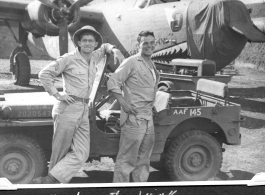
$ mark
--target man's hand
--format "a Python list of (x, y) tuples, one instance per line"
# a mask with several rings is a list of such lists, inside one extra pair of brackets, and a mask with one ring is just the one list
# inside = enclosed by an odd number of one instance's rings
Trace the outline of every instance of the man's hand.
[(71, 103), (75, 103), (76, 101), (70, 96), (66, 94), (62, 95), (59, 94), (59, 93), (55, 93), (57, 94), (54, 94), (54, 97), (59, 101), (64, 101), (69, 105)]
[(129, 114), (133, 114), (136, 115), (137, 114), (137, 110), (134, 108), (129, 104), (124, 101), (124, 102), (121, 103), (121, 106), (125, 112)]
[(120, 63), (125, 59), (123, 53), (122, 55), (121, 51), (115, 48), (112, 49), (112, 50), (114, 58), (114, 64), (117, 64), (117, 61)]
[(122, 95), (118, 93), (112, 92), (111, 93), (117, 100), (124, 111), (125, 112), (129, 114), (133, 114), (137, 115), (137, 110), (131, 106), (131, 105), (127, 103)]

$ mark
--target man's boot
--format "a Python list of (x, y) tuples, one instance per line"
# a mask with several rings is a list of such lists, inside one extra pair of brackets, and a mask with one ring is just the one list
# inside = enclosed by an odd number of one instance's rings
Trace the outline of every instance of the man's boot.
[(31, 183), (34, 184), (50, 184), (61, 183), (49, 174), (45, 177), (40, 177), (33, 179)]

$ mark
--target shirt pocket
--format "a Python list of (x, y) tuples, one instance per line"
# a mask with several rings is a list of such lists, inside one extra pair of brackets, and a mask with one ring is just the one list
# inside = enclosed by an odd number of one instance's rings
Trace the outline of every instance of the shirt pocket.
[(85, 74), (85, 70), (81, 70), (83, 69), (79, 70), (81, 69), (75, 69), (71, 71), (73, 75), (84, 75)]
[(151, 72), (141, 71), (137, 71), (137, 81), (138, 87), (143, 88), (147, 88), (154, 87), (154, 81), (153, 76)]
[(89, 70), (75, 69), (71, 71), (71, 78), (70, 76), (69, 81), (71, 84), (72, 85), (79, 88), (83, 88), (87, 87), (88, 83), (88, 75), (87, 77), (88, 73), (87, 72), (85, 72)]

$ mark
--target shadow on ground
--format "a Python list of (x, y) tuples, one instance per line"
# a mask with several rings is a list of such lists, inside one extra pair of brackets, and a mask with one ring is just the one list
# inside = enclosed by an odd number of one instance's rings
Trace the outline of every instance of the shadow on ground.
[[(246, 119), (244, 123), (241, 123), (241, 127), (247, 128), (250, 129), (255, 129), (264, 128), (265, 126), (265, 117), (263, 120), (263, 114), (265, 114), (265, 102), (260, 100), (265, 98), (265, 87), (259, 87), (255, 88), (229, 88), (229, 96), (230, 96), (229, 100), (232, 102), (237, 103), (241, 105), (241, 110), (243, 111), (252, 112), (248, 114), (242, 113), (242, 116)], [(258, 113), (259, 117), (255, 117)]]
[(221, 180), (251, 180), (254, 176), (255, 174), (254, 173), (238, 170), (230, 170), (230, 172), (228, 173), (220, 171), (218, 173), (216, 177)]
[(243, 127), (249, 129), (256, 129), (265, 128), (265, 120), (261, 119), (259, 119), (247, 116), (241, 115), (245, 118), (245, 122), (241, 123), (241, 127)]
[(258, 87), (254, 88), (229, 88), (228, 93), (229, 95), (238, 96), (242, 96), (246, 98), (264, 98), (265, 96), (265, 87)]
[[(265, 98), (265, 87), (258, 87), (256, 88), (229, 88), (229, 93), (228, 91), (229, 96), (236, 97), (234, 98), (229, 98), (230, 101), (236, 103), (240, 104), (242, 108), (242, 110), (254, 112), (265, 113), (265, 102), (254, 100), (253, 99), (258, 99)], [(252, 99), (248, 99), (249, 98), (254, 98)]]
[[(113, 172), (109, 171), (85, 171), (85, 173), (89, 176), (87, 177), (82, 177), (84, 178), (77, 177), (73, 178), (70, 182), (71, 183), (112, 183), (113, 176)], [(250, 180), (254, 177), (254, 173), (238, 170), (230, 170), (230, 172), (225, 172), (219, 171), (215, 178), (218, 180), (226, 181), (233, 180)], [(170, 182), (170, 180), (164, 171), (154, 171), (156, 172), (151, 172), (149, 178), (148, 177), (148, 182)]]
[[(77, 177), (73, 178), (70, 182), (71, 183), (112, 183), (113, 176), (113, 172), (109, 171), (84, 171), (87, 175), (89, 177), (82, 177), (84, 178)], [(148, 179), (148, 182), (163, 182), (170, 181), (170, 180), (167, 176), (167, 174), (163, 171), (153, 171), (155, 172), (151, 172)]]

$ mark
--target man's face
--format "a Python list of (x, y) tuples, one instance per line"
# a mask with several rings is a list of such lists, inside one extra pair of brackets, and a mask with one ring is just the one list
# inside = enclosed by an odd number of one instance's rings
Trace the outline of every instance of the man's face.
[(139, 46), (139, 52), (140, 52), (142, 56), (150, 57), (153, 53), (155, 49), (155, 38), (153, 36), (149, 35), (145, 37), (144, 36), (142, 37), (141, 38)]
[(94, 51), (95, 47), (96, 48), (98, 44), (98, 42), (96, 42), (95, 37), (92, 35), (83, 35), (80, 41), (78, 41), (78, 44), (80, 48), (80, 52), (87, 54), (88, 54)]

